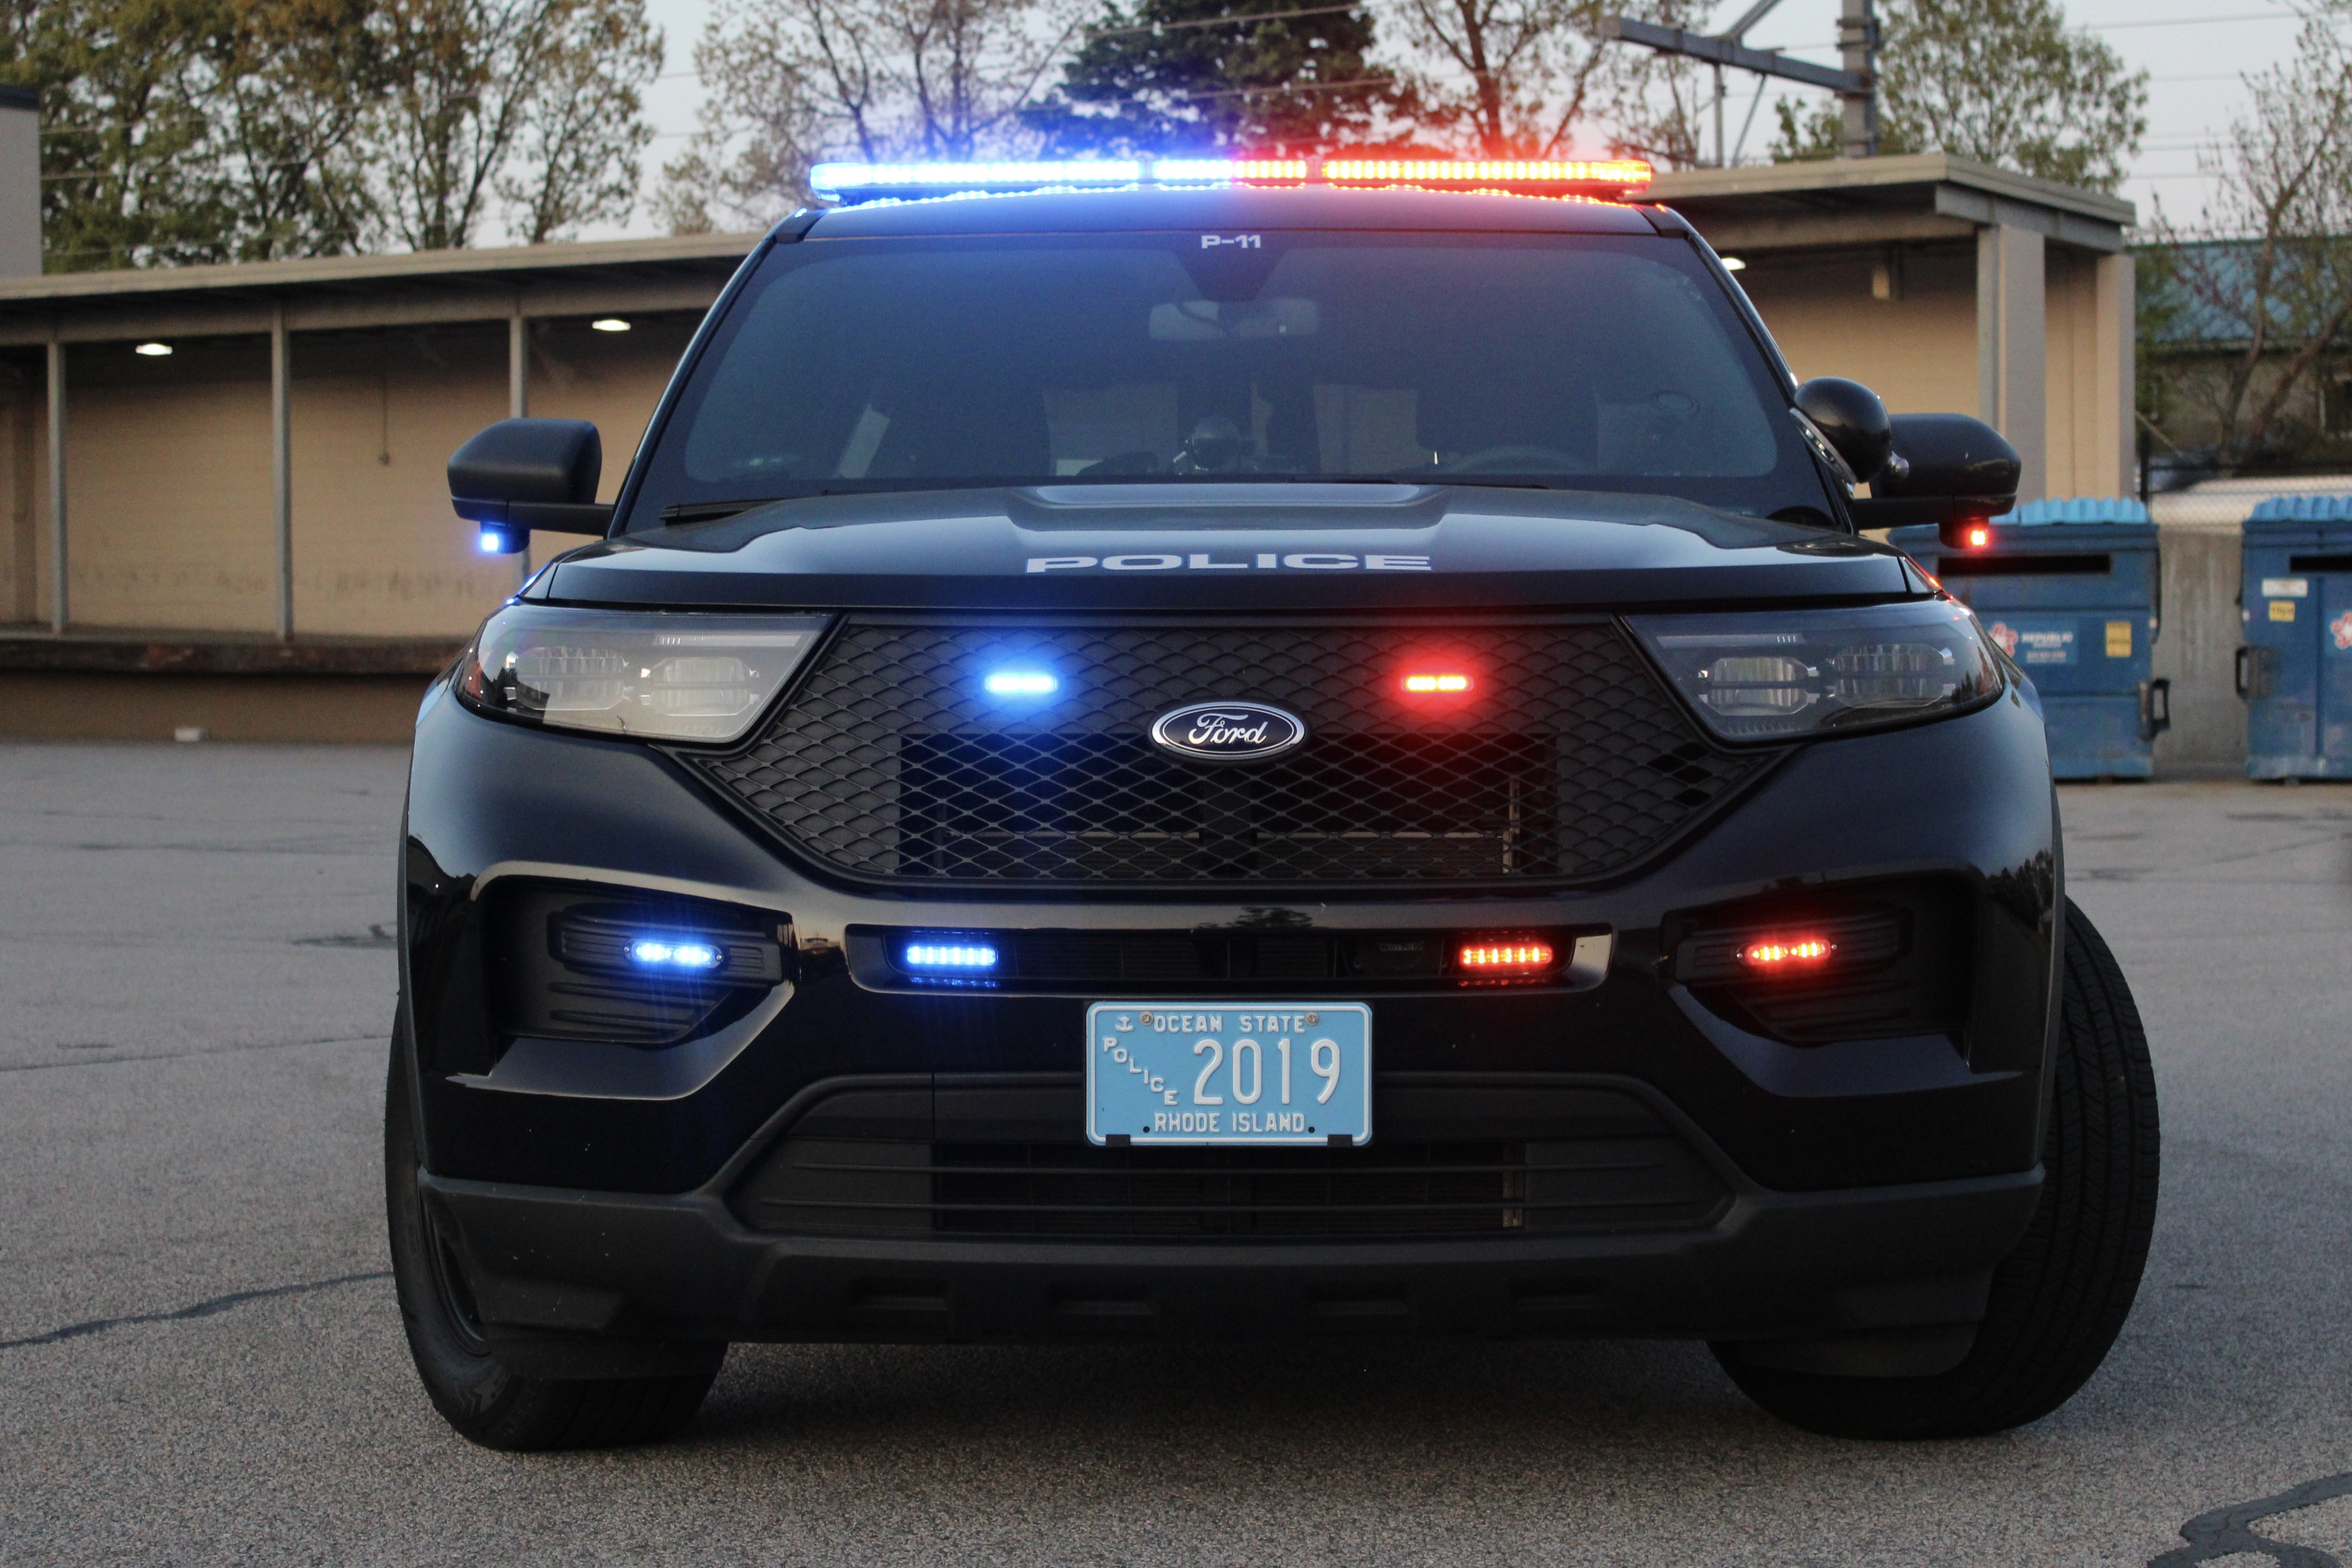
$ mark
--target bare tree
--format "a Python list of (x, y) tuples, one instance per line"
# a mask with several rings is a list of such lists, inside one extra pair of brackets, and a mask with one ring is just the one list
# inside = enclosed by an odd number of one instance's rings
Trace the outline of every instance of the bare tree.
[(695, 51), (706, 91), (700, 128), (682, 156), (667, 166), (659, 205), (674, 233), (707, 229), (722, 220), (757, 226), (807, 199), (806, 170), (822, 158), (967, 157), (991, 150), (1020, 151), (1029, 140), (1017, 114), (1076, 30), (1064, 16), (1069, 0), (721, 0)]
[(212, 82), (205, 97), (213, 132), (199, 155), (197, 177), (208, 187), (225, 220), (216, 259), (255, 260), (349, 252), (359, 247), (373, 208), (356, 149), (368, 106), (385, 86), (371, 0), (229, 0), (203, 54)]
[(583, 0), (564, 16), (545, 57), (542, 79), (514, 158), (496, 185), (511, 214), (509, 228), (529, 245), (567, 237), (590, 221), (625, 219), (635, 203), (643, 153), (654, 136), (643, 115), (643, 89), (660, 71), (665, 51), (662, 34), (647, 23), (643, 0)]
[(1433, 126), (1459, 125), (1479, 155), (1490, 158), (1548, 157), (1559, 154), (1613, 60), (1594, 26), (1606, 0), (1406, 0), (1404, 11), (1410, 42), (1425, 57), (1444, 62), (1439, 76), (1423, 76), (1417, 87), (1425, 122)]
[(2337, 31), (2338, 20), (2352, 16), (2352, 0), (2334, 0), (2307, 10), (2293, 59), (2245, 79), (2252, 104), (2222, 141), (2200, 155), (2200, 166), (2217, 180), (2215, 197), (2194, 225), (2176, 228), (2159, 215), (2154, 226), (2165, 247), (2168, 280), (2202, 321), (2201, 334), (2233, 339), (2237, 346), (2222, 372), (2201, 388), (2224, 463), (2264, 456), (2279, 444), (2285, 410), (2315, 368), (2352, 338), (2352, 47)]
[[(1609, 66), (1607, 118), (1616, 128), (1608, 144), (1614, 153), (1640, 157), (1668, 168), (1692, 168), (1701, 163), (1701, 116), (1712, 102), (1712, 73), (1685, 56), (1619, 46)], [(1702, 31), (1714, 0), (1647, 0), (1645, 4), (1622, 5), (1619, 10), (1664, 26)]]
[[(392, 89), (373, 118), (371, 157), (381, 184), (380, 221), (390, 237), (418, 250), (471, 244), (493, 193), (503, 195), (525, 215), (523, 230), (538, 237), (611, 213), (635, 196), (636, 154), (646, 143), (639, 91), (658, 71), (662, 43), (646, 26), (641, 6), (584, 0), (378, 0)], [(515, 163), (527, 149), (537, 157), (519, 172)]]

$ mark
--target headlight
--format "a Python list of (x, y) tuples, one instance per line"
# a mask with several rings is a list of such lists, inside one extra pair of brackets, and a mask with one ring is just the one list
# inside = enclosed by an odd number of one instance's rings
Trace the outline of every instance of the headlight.
[(456, 689), (468, 704), (496, 714), (551, 726), (651, 739), (720, 742), (735, 740), (746, 731), (814, 646), (827, 621), (820, 616), (614, 612), (555, 608), (517, 604), (490, 616), (460, 662)]
[(1968, 610), (1948, 598), (1856, 609), (1629, 617), (1629, 623), (1716, 735), (1729, 741), (1756, 741), (1857, 730), (1961, 712), (1999, 693), (2002, 681), (1994, 658)]

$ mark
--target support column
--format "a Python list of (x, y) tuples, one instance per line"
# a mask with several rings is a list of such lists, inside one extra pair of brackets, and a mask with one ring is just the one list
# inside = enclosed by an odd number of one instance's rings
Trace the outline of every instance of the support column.
[(2126, 496), (2136, 494), (2136, 261), (2129, 252), (2098, 256), (2095, 265), (2095, 371), (2092, 394), (2096, 397), (2094, 458), (2105, 486), (2095, 493)]
[[(529, 410), (529, 357), (528, 323), (518, 297), (509, 318), (509, 418), (527, 418)], [(517, 590), (529, 583), (534, 570), (529, 533), (525, 534), (523, 547), (517, 556)]]
[(66, 345), (53, 335), (48, 342), (47, 364), (49, 487), (50, 622), (52, 633), (63, 635), (69, 619), (65, 422), (66, 418)]
[(1861, 93), (1842, 93), (1841, 157), (1849, 159), (1876, 157), (1878, 151), (1878, 104), (1875, 63), (1879, 29), (1872, 0), (1842, 0), (1839, 37), (1842, 68), (1868, 79), (1871, 85)]
[(290, 641), (293, 632), (293, 546), (290, 463), (290, 348), (283, 305), (273, 305), (271, 323), (271, 408), (273, 444), (273, 475), (277, 549), (277, 636), (280, 641)]
[(2047, 492), (2046, 315), (2043, 236), (2033, 230), (1997, 224), (1978, 231), (1978, 360), (1979, 417), (1995, 426), (2014, 446), (2022, 460), (2019, 500), (2040, 499)]
[(529, 395), (529, 353), (527, 322), (519, 301), (509, 319), (509, 417), (528, 417)]

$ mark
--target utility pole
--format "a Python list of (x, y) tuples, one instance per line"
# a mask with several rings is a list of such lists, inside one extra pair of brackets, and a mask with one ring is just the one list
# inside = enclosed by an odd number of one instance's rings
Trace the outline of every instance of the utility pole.
[(1843, 0), (1840, 22), (1841, 58), (1845, 70), (1864, 84), (1856, 89), (1840, 91), (1843, 102), (1842, 156), (1847, 158), (1874, 157), (1878, 152), (1878, 123), (1875, 64), (1880, 32), (1872, 0)]
[(1875, 156), (1877, 144), (1875, 53), (1879, 35), (1873, 0), (1843, 0), (1839, 30), (1843, 69), (1815, 65), (1744, 45), (1745, 35), (1778, 5), (1779, 0), (1758, 0), (1722, 35), (1705, 35), (1621, 16), (1600, 18), (1600, 36), (1707, 62), (1714, 68), (1714, 121), (1717, 165), (1727, 166), (1724, 71), (1726, 67), (1837, 91), (1843, 103), (1841, 157)]

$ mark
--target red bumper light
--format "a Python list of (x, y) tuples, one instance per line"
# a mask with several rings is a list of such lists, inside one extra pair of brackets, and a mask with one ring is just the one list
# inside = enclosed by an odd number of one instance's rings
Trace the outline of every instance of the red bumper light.
[(1769, 973), (1783, 973), (1818, 968), (1834, 954), (1835, 944), (1823, 936), (1802, 934), (1791, 934), (1760, 939), (1745, 943), (1738, 952), (1741, 963), (1750, 969)]
[(1549, 943), (1531, 941), (1497, 941), (1470, 942), (1460, 947), (1457, 957), (1462, 971), (1475, 973), (1524, 973), (1547, 969), (1555, 962), (1555, 950)]

